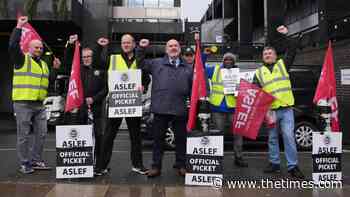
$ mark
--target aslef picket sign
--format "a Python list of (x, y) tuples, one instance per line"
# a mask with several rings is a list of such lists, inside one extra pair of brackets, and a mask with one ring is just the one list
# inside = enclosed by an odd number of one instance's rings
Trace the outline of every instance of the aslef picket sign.
[(221, 182), (223, 178), (223, 152), (224, 154), (223, 145), (223, 134), (213, 135), (209, 135), (195, 136), (191, 137), (191, 133), (187, 138), (186, 157), (186, 166), (187, 172), (185, 178), (185, 184), (188, 185), (213, 186), (213, 185)]
[(140, 90), (141, 86), (141, 72), (138, 68), (134, 70), (120, 71), (111, 71), (109, 74), (108, 84), (109, 88), (108, 105), (109, 105), (108, 109), (108, 113), (110, 118), (124, 117), (142, 117), (142, 91)]
[(93, 125), (69, 125), (65, 126), (56, 126), (56, 163), (57, 161), (56, 170), (56, 179), (73, 178), (88, 178), (93, 177), (93, 157), (94, 159), (93, 150), (93, 138), (92, 134), (93, 130)]
[(312, 152), (313, 166), (313, 173), (312, 175), (314, 183), (319, 183), (322, 181), (342, 181), (342, 167), (341, 163), (342, 157), (342, 132), (326, 132), (322, 134), (319, 132), (313, 132), (313, 148)]

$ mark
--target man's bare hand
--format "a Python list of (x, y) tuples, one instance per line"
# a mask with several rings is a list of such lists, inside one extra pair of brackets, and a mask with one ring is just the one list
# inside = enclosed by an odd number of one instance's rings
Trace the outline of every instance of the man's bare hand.
[(139, 43), (139, 46), (143, 48), (147, 48), (149, 46), (150, 42), (148, 39), (141, 39)]
[(105, 47), (109, 44), (109, 40), (106, 38), (102, 37), (98, 39), (97, 42), (100, 46)]
[(69, 36), (69, 41), (68, 41), (70, 44), (74, 44), (76, 40), (77, 42), (78, 38), (78, 35), (76, 34), (72, 35)]
[(53, 68), (58, 69), (60, 68), (61, 64), (61, 62), (58, 58), (54, 57), (53, 64)]
[(88, 105), (92, 105), (93, 103), (94, 102), (92, 97), (87, 97), (86, 100), (86, 104)]
[(277, 30), (279, 33), (287, 35), (285, 34), (288, 34), (288, 28), (286, 26), (282, 25), (278, 27)]
[(22, 16), (18, 18), (17, 22), (17, 26), (15, 27), (19, 28), (22, 28), (28, 21), (28, 17), (26, 16)]
[(137, 90), (143, 92), (144, 92), (145, 88), (144, 90), (144, 86), (141, 86), (137, 87)]
[(195, 33), (194, 35), (194, 39), (197, 41), (200, 40), (200, 34), (199, 33)]

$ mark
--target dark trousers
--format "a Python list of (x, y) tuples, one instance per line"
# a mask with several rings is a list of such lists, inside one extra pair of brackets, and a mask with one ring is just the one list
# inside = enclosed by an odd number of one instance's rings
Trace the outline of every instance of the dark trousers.
[(152, 168), (155, 168), (161, 170), (162, 164), (162, 160), (164, 149), (164, 140), (166, 131), (170, 122), (171, 122), (174, 130), (175, 135), (175, 139), (176, 149), (175, 147), (176, 155), (175, 168), (185, 168), (186, 144), (186, 135), (187, 137), (186, 128), (186, 117), (184, 116), (167, 115), (161, 114), (155, 114), (153, 124), (153, 136), (154, 140), (153, 145), (153, 161)]
[[(103, 119), (101, 116), (101, 109), (99, 108), (94, 108), (96, 109), (92, 110), (93, 116), (93, 128), (95, 144), (94, 153), (95, 163), (94, 161), (95, 165), (97, 161), (101, 154), (102, 137), (103, 131), (102, 123)], [(70, 124), (88, 124), (88, 111), (86, 106), (84, 105), (80, 108), (79, 113), (75, 114), (71, 114), (72, 120)], [(75, 120), (77, 119), (78, 116), (79, 118), (79, 120)]]
[(103, 119), (101, 118), (94, 118), (93, 122), (94, 124), (94, 129), (95, 147), (94, 151), (95, 159), (95, 163), (97, 162), (98, 158), (102, 157), (101, 156), (101, 148), (102, 142), (101, 144), (102, 138), (102, 123)]
[[(107, 119), (105, 132), (102, 138), (102, 142), (101, 155), (97, 162), (97, 169), (100, 170), (106, 169), (111, 159), (113, 148), (114, 140), (116, 136), (123, 119), (121, 118), (115, 118), (111, 119)], [(142, 152), (141, 136), (140, 129), (141, 118), (137, 117), (133, 117), (131, 118), (125, 118), (129, 132), (130, 139), (131, 143), (131, 150), (130, 155), (133, 166), (138, 168), (143, 167)]]

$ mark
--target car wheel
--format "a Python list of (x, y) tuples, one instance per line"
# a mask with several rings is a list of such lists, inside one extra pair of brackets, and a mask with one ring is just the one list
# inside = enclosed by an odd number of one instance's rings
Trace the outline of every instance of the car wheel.
[(175, 135), (173, 129), (170, 127), (168, 127), (165, 133), (165, 143), (168, 148), (173, 149), (175, 148)]
[(295, 137), (296, 143), (299, 149), (308, 150), (310, 150), (312, 147), (312, 136), (313, 132), (317, 131), (317, 129), (315, 125), (309, 122), (303, 121), (298, 123), (297, 123), (295, 127)]

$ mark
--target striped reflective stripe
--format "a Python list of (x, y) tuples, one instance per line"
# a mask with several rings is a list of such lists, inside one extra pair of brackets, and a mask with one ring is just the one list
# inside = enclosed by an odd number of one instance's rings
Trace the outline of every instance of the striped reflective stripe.
[(20, 85), (13, 85), (13, 88), (23, 88), (36, 89), (41, 90), (39, 89), (45, 90), (48, 88), (43, 86), (28, 85), (26, 84), (27, 85), (22, 84)]
[(271, 84), (271, 83), (285, 80), (289, 80), (289, 78), (287, 74), (283, 68), (281, 61), (280, 59), (277, 63), (278, 68), (282, 76), (283, 77), (274, 78), (273, 80), (265, 82), (263, 81), (262, 68), (262, 67), (258, 69), (258, 75), (260, 82), (263, 87)]
[(287, 74), (283, 68), (282, 65), (281, 61), (283, 60), (279, 60), (277, 64), (278, 67), (283, 77), (287, 77)]
[(212, 85), (222, 85), (222, 83), (218, 82), (211, 82)]
[[(220, 71), (220, 67), (218, 66), (217, 65), (215, 69), (216, 75), (216, 83), (219, 83), (220, 82), (219, 79)], [(222, 83), (219, 84), (221, 85)]]
[(223, 95), (225, 94), (221, 91), (213, 90), (210, 92), (214, 94), (219, 94)]
[(258, 77), (262, 87), (266, 86), (265, 85), (264, 81), (263, 80), (262, 71), (262, 67), (258, 69)]
[(263, 86), (267, 86), (275, 82), (287, 80), (289, 80), (289, 77), (277, 77), (279, 78), (275, 78), (272, 80), (265, 82)]
[(112, 55), (112, 60), (111, 61), (112, 65), (112, 69), (114, 72), (117, 68), (115, 67), (117, 67), (116, 62), (116, 55)]
[[(49, 76), (48, 74), (40, 74), (32, 73), (32, 57), (29, 55), (27, 55), (27, 62), (28, 60), (27, 71), (25, 72), (14, 72), (14, 76), (28, 76), (36, 78), (47, 78), (48, 80)], [(42, 66), (42, 72), (44, 72), (44, 68)]]
[(48, 80), (49, 76), (50, 75), (45, 74), (41, 75), (42, 74), (37, 74), (29, 72), (30, 73), (24, 72), (16, 72), (15, 71), (14, 76), (28, 76), (36, 78), (47, 78)]
[(282, 92), (292, 91), (292, 88), (288, 87), (284, 88), (280, 88), (270, 92), (270, 94), (274, 95), (275, 94)]

